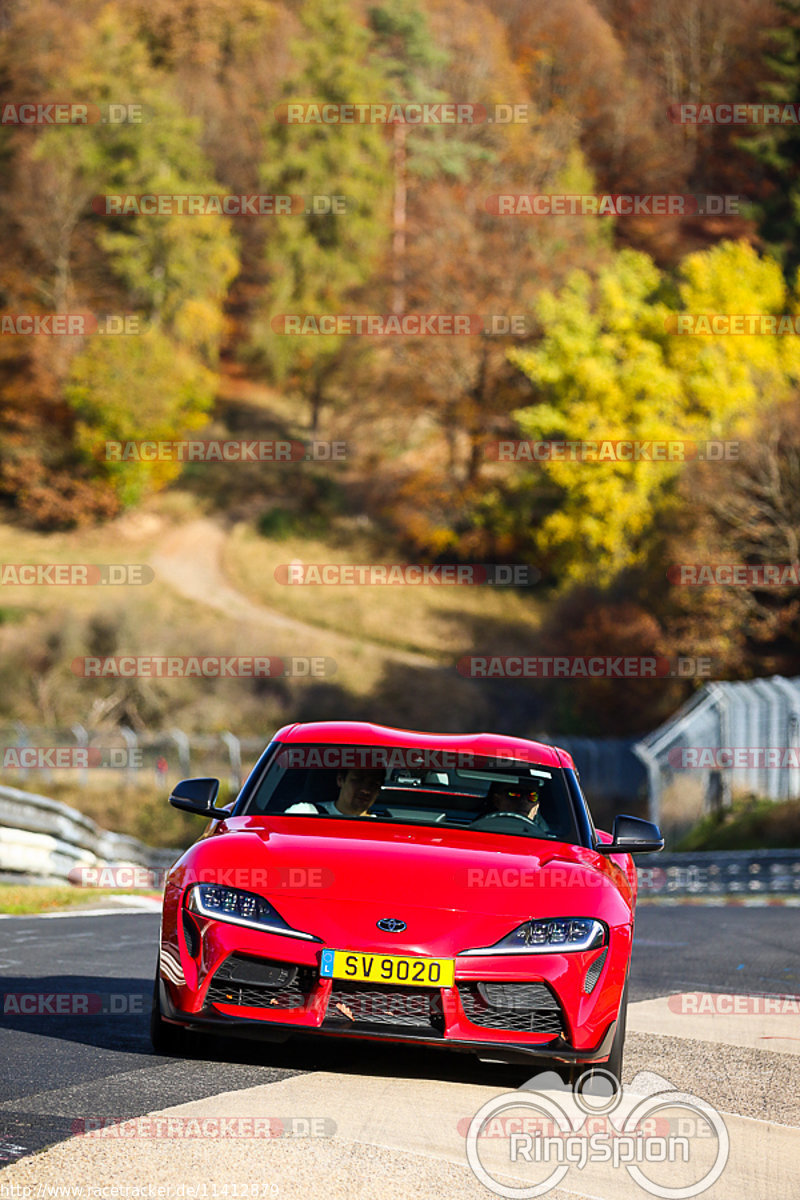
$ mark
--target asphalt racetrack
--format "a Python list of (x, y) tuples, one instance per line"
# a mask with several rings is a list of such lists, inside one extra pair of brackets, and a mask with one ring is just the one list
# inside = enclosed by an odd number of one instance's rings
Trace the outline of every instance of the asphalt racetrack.
[[(465, 1136), (475, 1112), (496, 1096), (517, 1092), (522, 1111), (537, 1093), (567, 1104), (556, 1081), (523, 1087), (534, 1071), (434, 1050), (316, 1039), (275, 1045), (230, 1039), (205, 1042), (185, 1061), (160, 1057), (150, 1050), (148, 1024), (158, 929), (157, 912), (120, 910), (109, 915), (68, 915), (0, 919), (3, 1006), (0, 1041), (0, 1200), (45, 1200), (59, 1196), (83, 1200), (203, 1200), (307, 1196), (383, 1198), (524, 1196), (552, 1170), (527, 1159), (519, 1139), (513, 1159), (506, 1125), (477, 1140), (492, 1186), (468, 1165)], [(686, 1112), (719, 1114), (730, 1142), (719, 1176), (702, 1194), (712, 1200), (796, 1200), (800, 1193), (800, 1017), (796, 998), (800, 992), (800, 923), (794, 907), (639, 906), (633, 959), (624, 1081), (631, 1102), (672, 1088), (702, 1106), (663, 1120), (663, 1128), (687, 1130)], [(545, 1194), (555, 1197), (619, 1198), (669, 1194), (669, 1188), (695, 1181), (723, 1162), (714, 1126), (696, 1115), (694, 1134), (705, 1124), (702, 1152), (691, 1164), (694, 1181), (677, 1166), (647, 1167), (645, 1184), (624, 1163), (574, 1162)], [(89, 996), (89, 1013), (58, 1014), (59, 995)], [(129, 1121), (125, 1138), (91, 1131)], [(31, 994), (41, 997), (35, 1015), (16, 1011)], [(179, 1121), (133, 1121), (166, 1110)], [(256, 1133), (255, 1117), (269, 1117), (267, 1135)]]

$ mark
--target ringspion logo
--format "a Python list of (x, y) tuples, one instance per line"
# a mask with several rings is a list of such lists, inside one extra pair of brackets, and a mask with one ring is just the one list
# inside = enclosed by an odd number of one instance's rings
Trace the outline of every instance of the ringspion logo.
[[(465, 1131), (466, 1157), (475, 1177), (493, 1194), (515, 1200), (521, 1197), (544, 1196), (562, 1183), (570, 1172), (588, 1172), (582, 1183), (572, 1173), (569, 1191), (606, 1191), (606, 1185), (617, 1183), (622, 1167), (641, 1191), (664, 1200), (685, 1200), (702, 1194), (720, 1178), (727, 1164), (730, 1150), (730, 1135), (721, 1114), (703, 1099), (676, 1089), (669, 1081), (652, 1073), (639, 1073), (628, 1087), (623, 1087), (602, 1066), (581, 1077), (572, 1090), (551, 1071), (532, 1078), (519, 1091), (503, 1093), (482, 1104)], [(516, 1179), (523, 1172), (525, 1187), (507, 1185), (510, 1163)], [(599, 1174), (601, 1166), (614, 1171), (614, 1175)]]

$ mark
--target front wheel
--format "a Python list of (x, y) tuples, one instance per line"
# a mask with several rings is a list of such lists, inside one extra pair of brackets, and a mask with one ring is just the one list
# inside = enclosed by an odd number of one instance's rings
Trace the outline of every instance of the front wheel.
[(617, 1079), (619, 1085), (622, 1085), (623, 1054), (626, 1031), (626, 1024), (628, 1000), (628, 981), (626, 977), (619, 1010), (616, 1030), (609, 1058), (604, 1068)]
[(628, 982), (626, 978), (620, 1003), (615, 1033), (608, 1059), (605, 1063), (593, 1064), (574, 1063), (569, 1066), (562, 1077), (574, 1088), (577, 1082), (581, 1080), (580, 1089), (591, 1092), (597, 1089), (604, 1092), (609, 1083), (608, 1076), (612, 1076), (616, 1082), (615, 1091), (622, 1087), (622, 1074), (628, 999)]
[(166, 1022), (162, 1014), (160, 1000), (160, 981), (157, 969), (154, 985), (150, 1021), (150, 1041), (155, 1052), (161, 1055), (173, 1057), (182, 1057), (187, 1053), (189, 1035), (186, 1030), (179, 1026)]

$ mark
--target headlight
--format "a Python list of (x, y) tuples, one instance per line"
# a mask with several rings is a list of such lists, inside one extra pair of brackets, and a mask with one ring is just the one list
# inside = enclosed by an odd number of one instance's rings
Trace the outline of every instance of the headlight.
[(481, 954), (542, 953), (593, 950), (605, 944), (607, 939), (607, 928), (598, 920), (587, 918), (559, 918), (527, 921), (490, 947), (465, 950), (463, 954)]
[(189, 910), (202, 916), (266, 931), (307, 940), (320, 941), (311, 934), (298, 931), (288, 925), (273, 906), (261, 896), (238, 889), (211, 884), (196, 884), (189, 890), (186, 905)]

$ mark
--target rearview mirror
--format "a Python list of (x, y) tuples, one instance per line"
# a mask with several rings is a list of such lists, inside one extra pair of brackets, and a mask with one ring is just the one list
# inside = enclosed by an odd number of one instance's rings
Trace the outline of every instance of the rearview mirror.
[(219, 791), (219, 780), (215, 778), (203, 777), (183, 780), (176, 784), (169, 798), (169, 803), (176, 808), (215, 819), (220, 820), (229, 815), (229, 811), (225, 809), (217, 809), (214, 804)]
[(647, 853), (661, 851), (664, 847), (664, 839), (658, 826), (646, 820), (621, 813), (614, 820), (611, 843), (596, 843), (595, 850), (601, 854), (629, 853)]

